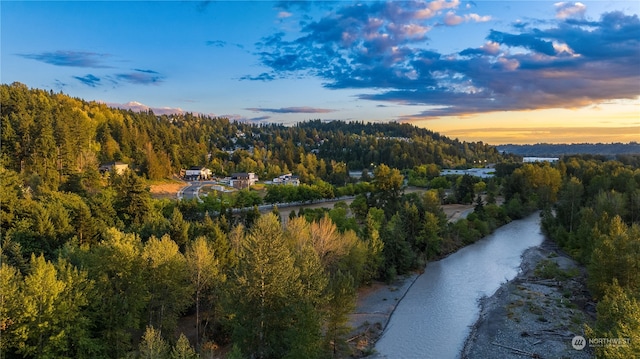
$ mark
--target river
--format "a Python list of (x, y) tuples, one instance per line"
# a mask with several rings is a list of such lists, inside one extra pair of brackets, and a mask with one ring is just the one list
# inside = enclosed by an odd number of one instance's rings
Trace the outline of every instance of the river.
[(516, 276), (520, 267), (522, 253), (528, 248), (539, 245), (543, 242), (545, 236), (541, 233), (539, 212), (526, 218), (509, 223), (485, 238), (439, 261), (430, 263), (426, 266), (425, 271), (415, 282), (398, 305), (381, 337), (375, 346), (376, 354), (373, 358), (390, 358), (413, 359), (434, 358), (439, 359), (458, 358), (472, 326), (479, 317), (479, 298), (493, 295), (500, 285)]

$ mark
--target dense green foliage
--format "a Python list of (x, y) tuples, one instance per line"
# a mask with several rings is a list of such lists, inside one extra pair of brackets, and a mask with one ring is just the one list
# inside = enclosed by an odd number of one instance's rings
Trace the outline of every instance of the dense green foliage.
[(574, 257), (588, 267), (588, 286), (597, 302), (597, 320), (594, 328), (587, 328), (586, 335), (592, 338), (630, 338), (630, 344), (621, 346), (603, 346), (595, 348), (598, 358), (622, 358), (639, 357), (640, 350), (640, 169), (617, 161), (607, 161), (577, 157), (568, 157), (557, 166), (564, 176), (555, 206), (555, 215), (549, 210), (545, 211), (543, 225), (546, 232)]
[(24, 174), (32, 188), (44, 187), (54, 189), (71, 180), (86, 186), (94, 180), (98, 163), (121, 161), (128, 163), (145, 177), (152, 179), (168, 177), (184, 168), (196, 165), (209, 167), (218, 175), (227, 175), (237, 171), (254, 172), (261, 178), (272, 178), (291, 171), (300, 176), (302, 182), (311, 184), (318, 179), (342, 185), (349, 181), (348, 170), (360, 170), (383, 163), (394, 168), (407, 169), (426, 164), (450, 167), (465, 166), (476, 160), (496, 161), (501, 157), (495, 148), (481, 143), (459, 142), (411, 125), (394, 123), (382, 124), (309, 121), (290, 128), (279, 125), (258, 126), (216, 118), (190, 115), (157, 116), (150, 111), (138, 113), (110, 108), (103, 104), (71, 98), (63, 94), (30, 89), (19, 83), (0, 86), (0, 95), (2, 123), (2, 163), (8, 169)]
[[(354, 306), (356, 288), (378, 279), (391, 280), (478, 239), (507, 222), (566, 197), (560, 189), (563, 170), (544, 165), (499, 165), (500, 178), (482, 180), (469, 176), (438, 177), (439, 167), (502, 160), (494, 148), (481, 144), (461, 143), (406, 124), (373, 124), (309, 121), (290, 128), (277, 125), (257, 126), (189, 114), (172, 117), (112, 109), (104, 105), (13, 84), (0, 86), (2, 106), (2, 149), (0, 161), (1, 292), (0, 309), (0, 349), (5, 357), (108, 358), (135, 357), (192, 358), (231, 344), (230, 357), (283, 358), (319, 358), (347, 356), (347, 316)], [(264, 198), (251, 189), (228, 195), (211, 194), (202, 201), (152, 199), (147, 180), (171, 176), (190, 165), (206, 165), (219, 175), (248, 170), (269, 179), (290, 171), (301, 178), (303, 186), (269, 186)], [(277, 211), (261, 215), (257, 206), (264, 201), (274, 203), (346, 196), (356, 196), (350, 205), (338, 202), (333, 209), (304, 210), (281, 219)], [(599, 208), (620, 214), (623, 219), (636, 218), (640, 210), (620, 204), (619, 195), (607, 192), (598, 198)], [(475, 203), (475, 211), (459, 221), (449, 221), (440, 206), (449, 202)], [(122, 174), (97, 172), (99, 163), (124, 160), (132, 168)], [(424, 181), (427, 190), (405, 194), (405, 171), (413, 181)], [(368, 169), (362, 183), (349, 178), (349, 169)], [(618, 189), (623, 178), (608, 181), (604, 178), (593, 181)], [(189, 323), (194, 332), (180, 336), (182, 320)], [(503, 187), (505, 205), (495, 204)], [(620, 285), (629, 285), (633, 278), (618, 278)], [(576, 218), (569, 217), (576, 229), (581, 227)]]

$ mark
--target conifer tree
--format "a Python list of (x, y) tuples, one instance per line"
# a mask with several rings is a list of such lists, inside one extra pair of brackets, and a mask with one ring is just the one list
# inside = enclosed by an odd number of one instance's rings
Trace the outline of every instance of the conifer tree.
[(139, 359), (167, 359), (169, 352), (169, 347), (165, 340), (163, 339), (159, 330), (157, 330), (152, 326), (147, 326), (145, 332), (139, 345)]
[(243, 298), (233, 301), (234, 326), (233, 339), (248, 354), (256, 358), (267, 358), (282, 357), (287, 351), (288, 346), (285, 340), (285, 333), (290, 329), (295, 300), (300, 299), (301, 291), (300, 270), (295, 267), (295, 259), (285, 240), (280, 223), (274, 215), (270, 213), (260, 217), (242, 240), (240, 260), (235, 273), (235, 285), (231, 294), (233, 298)]
[(139, 328), (144, 321), (144, 310), (148, 302), (149, 297), (148, 280), (145, 276), (145, 264), (142, 259), (141, 252), (143, 247), (140, 238), (134, 234), (125, 234), (113, 228), (104, 233), (102, 242), (87, 251), (81, 250), (77, 253), (81, 267), (89, 272), (89, 276), (95, 280), (96, 291), (101, 299), (92, 301), (89, 308), (98, 336), (104, 344), (108, 355), (114, 357), (121, 357), (131, 350), (131, 333)]
[(615, 216), (610, 223), (610, 228), (608, 232), (601, 235), (597, 238), (589, 267), (589, 279), (588, 283), (596, 298), (600, 297), (604, 294), (604, 290), (615, 278), (621, 287), (632, 292), (636, 292), (640, 291), (640, 226), (634, 224), (630, 227), (624, 224), (619, 216)]
[(170, 358), (173, 359), (196, 359), (200, 357), (190, 344), (186, 336), (182, 333), (181, 333), (176, 343), (171, 351)]
[(169, 235), (174, 242), (177, 243), (180, 248), (184, 249), (189, 241), (188, 233), (189, 234), (190, 223), (184, 220), (183, 216), (181, 212), (178, 207), (174, 207), (171, 218)]
[(148, 189), (142, 179), (129, 170), (122, 176), (118, 176), (115, 182), (118, 195), (116, 199), (115, 208), (122, 221), (127, 225), (141, 226), (144, 223), (151, 209), (151, 197)]
[(23, 279), (19, 271), (15, 268), (3, 262), (0, 266), (0, 334), (2, 337), (0, 341), (0, 353), (9, 353), (19, 346), (18, 345), (24, 341), (26, 332), (23, 330), (16, 330), (21, 326), (22, 312), (23, 293), (21, 290), (21, 286)]
[(367, 252), (365, 265), (363, 273), (363, 283), (368, 284), (373, 279), (378, 277), (384, 258), (383, 252), (384, 244), (380, 236), (379, 229), (381, 224), (376, 222), (372, 213), (368, 213), (366, 219), (366, 228), (367, 236), (366, 240), (367, 246)]
[(19, 315), (13, 319), (13, 338), (16, 352), (27, 357), (89, 357), (88, 353), (93, 350), (87, 346), (93, 341), (88, 337), (88, 323), (84, 315), (83, 309), (88, 303), (88, 295), (91, 290), (91, 285), (87, 279), (86, 273), (77, 271), (62, 259), (57, 267), (42, 256), (31, 255), (30, 272), (25, 278), (20, 287), (22, 294), (17, 297), (22, 299), (18, 311)]
[(597, 319), (594, 330), (587, 326), (586, 334), (592, 338), (606, 338), (620, 340), (629, 340), (627, 342), (616, 345), (604, 345), (595, 348), (596, 356), (609, 359), (614, 359), (637, 358), (640, 353), (640, 303), (637, 297), (634, 297), (631, 291), (626, 291), (619, 285), (615, 278), (612, 283), (606, 286), (604, 295), (597, 305)]
[(170, 332), (175, 329), (178, 318), (191, 302), (191, 297), (193, 292), (187, 268), (187, 262), (184, 256), (179, 250), (178, 245), (166, 234), (160, 240), (152, 236), (145, 244), (141, 254), (146, 267), (146, 276), (149, 280), (149, 301), (147, 306), (148, 324), (162, 331)]
[(326, 337), (332, 358), (341, 357), (344, 355), (347, 348), (347, 344), (344, 337), (349, 333), (351, 329), (348, 325), (348, 316), (355, 308), (356, 293), (354, 279), (349, 273), (344, 273), (338, 270), (330, 279), (328, 294), (330, 298), (326, 327)]
[(196, 341), (199, 345), (201, 331), (200, 325), (202, 320), (200, 316), (201, 312), (201, 303), (206, 291), (213, 287), (219, 275), (219, 271), (218, 262), (211, 247), (204, 236), (200, 236), (187, 247), (186, 258), (187, 266), (191, 282), (194, 288), (195, 293), (196, 315), (196, 325), (197, 337)]

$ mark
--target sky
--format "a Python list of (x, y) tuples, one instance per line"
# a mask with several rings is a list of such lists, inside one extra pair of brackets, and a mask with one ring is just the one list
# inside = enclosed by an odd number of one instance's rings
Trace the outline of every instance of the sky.
[(377, 122), (408, 122), (465, 141), (481, 141), (494, 145), (512, 143), (640, 142), (640, 1), (553, 2), (543, 1), (297, 1), (4, 1), (0, 3), (0, 81), (6, 85), (18, 81), (30, 87), (64, 92), (74, 97), (103, 102), (116, 107), (138, 110), (152, 109), (156, 114), (190, 112), (256, 123), (280, 123), (288, 125), (311, 119)]

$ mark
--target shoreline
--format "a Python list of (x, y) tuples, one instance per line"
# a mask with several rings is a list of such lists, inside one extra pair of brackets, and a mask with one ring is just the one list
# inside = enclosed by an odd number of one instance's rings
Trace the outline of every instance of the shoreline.
[(377, 281), (368, 286), (363, 287), (358, 290), (358, 295), (355, 311), (350, 314), (348, 324), (351, 326), (352, 330), (347, 341), (350, 346), (353, 353), (351, 357), (365, 357), (374, 353), (374, 347), (375, 343), (383, 333), (391, 317), (397, 306), (421, 274), (423, 272), (414, 272), (398, 278), (393, 283), (386, 283)]
[[(479, 316), (471, 327), (459, 356), (464, 359), (503, 358), (573, 358), (580, 359), (593, 358), (593, 353), (588, 350), (575, 350), (570, 344), (575, 335), (584, 335), (584, 324), (593, 325), (595, 318), (595, 305), (586, 288), (586, 269), (560, 250), (557, 245), (547, 238), (538, 246), (529, 248), (522, 254), (519, 272), (513, 279), (502, 284), (493, 295), (479, 299)], [(359, 290), (355, 311), (349, 315), (349, 324), (352, 328), (348, 341), (352, 352), (350, 357), (365, 357), (375, 354), (375, 344), (384, 332), (390, 319), (398, 304), (423, 272), (416, 272), (399, 278), (392, 283), (375, 282)], [(540, 271), (548, 267), (554, 270)]]
[[(586, 289), (586, 270), (563, 252), (548, 238), (541, 245), (527, 249), (523, 254), (519, 274), (513, 279), (505, 283), (491, 296), (480, 298), (480, 313), (477, 321), (473, 324), (460, 354), (461, 359), (498, 358), (512, 359), (526, 357), (533, 358), (592, 358), (594, 354), (587, 350), (575, 350), (570, 343), (575, 335), (584, 335), (584, 324), (592, 325), (595, 318), (595, 307)], [(543, 268), (558, 268), (554, 270), (542, 272)]]

